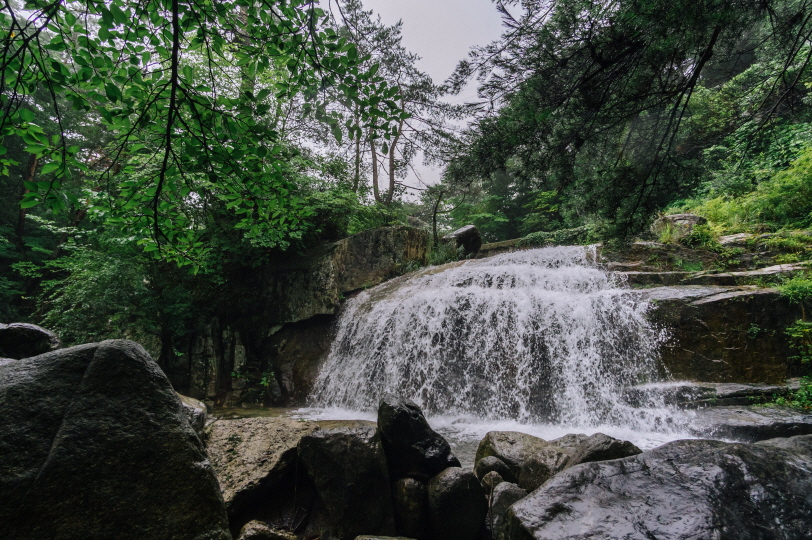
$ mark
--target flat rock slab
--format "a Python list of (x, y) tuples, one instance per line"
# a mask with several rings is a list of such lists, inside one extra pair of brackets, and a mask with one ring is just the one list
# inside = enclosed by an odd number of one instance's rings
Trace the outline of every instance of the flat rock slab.
[(694, 274), (684, 279), (682, 283), (694, 285), (714, 285), (725, 286), (748, 285), (769, 281), (773, 281), (803, 271), (809, 267), (805, 264), (797, 263), (799, 264), (790, 264), (776, 265), (755, 270), (731, 272), (700, 274)]
[(695, 408), (715, 406), (741, 406), (758, 404), (775, 396), (780, 396), (799, 387), (799, 379), (789, 379), (785, 385), (777, 385), (703, 382), (678, 382), (652, 383), (635, 386), (625, 389), (623, 396), (626, 401), (633, 406), (644, 407), (666, 405), (675, 405), (685, 408)]
[(724, 539), (795, 540), (809, 537), (812, 500), (812, 435), (750, 445), (706, 440), (688, 440), (676, 441), (632, 457), (611, 461), (582, 464), (562, 472), (508, 510), (506, 538), (510, 540), (653, 540), (697, 540)]
[(700, 437), (731, 439), (750, 442), (764, 440), (773, 438), (812, 434), (812, 414), (801, 410), (787, 407), (762, 405), (751, 406), (731, 406), (711, 407), (695, 410), (696, 418), (691, 422), (693, 432)]

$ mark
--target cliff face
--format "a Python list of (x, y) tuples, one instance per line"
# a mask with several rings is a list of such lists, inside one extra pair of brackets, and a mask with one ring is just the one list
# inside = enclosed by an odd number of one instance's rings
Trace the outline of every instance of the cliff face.
[(259, 402), (286, 403), (302, 397), (318, 359), (329, 347), (329, 336), (335, 316), (345, 296), (357, 290), (372, 286), (427, 262), (429, 250), (429, 235), (427, 231), (408, 227), (390, 227), (365, 231), (344, 239), (251, 271), (247, 270), (237, 277), (230, 293), (214, 310), (216, 314), (203, 321), (175, 346), (175, 352), (161, 358), (161, 365), (178, 391), (196, 398), (218, 403)]

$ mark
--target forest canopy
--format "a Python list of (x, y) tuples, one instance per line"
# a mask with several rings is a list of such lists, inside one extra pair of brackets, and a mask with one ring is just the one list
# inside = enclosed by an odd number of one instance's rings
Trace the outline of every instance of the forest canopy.
[[(502, 18), (504, 33), (494, 43), (474, 48), (447, 81), (435, 81), (418, 68), (419, 57), (402, 45), (402, 23), (387, 25), (358, 0), (315, 3), (302, 0), (64, 0), (9, 1), (0, 6), (0, 318), (38, 321), (58, 330), (69, 343), (122, 335), (178, 336), (241, 272), (370, 228), (405, 223), (432, 228), (435, 236), (473, 222), (488, 242), (577, 230), (585, 241), (630, 240), (645, 234), (658, 213), (691, 211), (709, 218), (714, 233), (812, 228), (810, 61), (812, 57), (812, 0), (698, 1), (630, 0), (507, 0), (494, 2), (494, 14)], [(440, 183), (413, 184), (414, 167), (419, 159), (443, 170)], [(459, 104), (461, 91), (476, 85), (479, 99)], [(433, 263), (459, 256), (437, 244)]]

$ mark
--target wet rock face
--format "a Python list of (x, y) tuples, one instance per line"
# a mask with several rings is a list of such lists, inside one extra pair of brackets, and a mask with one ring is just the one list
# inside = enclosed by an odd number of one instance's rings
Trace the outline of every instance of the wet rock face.
[(114, 340), (55, 351), (0, 366), (0, 518), (4, 537), (32, 539), (65, 538), (102, 539), (230, 539), (225, 510), (215, 477), (200, 439), (189, 424), (181, 404), (165, 375), (139, 345), (128, 341)]
[(37, 325), (22, 323), (14, 323), (10, 324), (0, 324), (0, 358), (19, 359), (32, 357), (61, 348), (61, 342), (56, 334)]
[(670, 339), (661, 349), (662, 363), (675, 380), (750, 383), (782, 383), (788, 378), (800, 372), (800, 363), (786, 360), (794, 354), (790, 349), (785, 333), (786, 327), (802, 316), (800, 307), (792, 304), (775, 289), (748, 287), (682, 286), (678, 287), (659, 287), (640, 291), (641, 297), (653, 303), (649, 319), (670, 330)]
[(538, 490), (510, 507), (505, 538), (513, 540), (552, 538), (567, 540), (587, 538), (594, 540), (670, 540), (724, 538), (794, 540), (808, 536), (812, 502), (808, 495), (812, 489), (812, 435), (748, 445), (706, 440), (688, 440), (676, 441), (632, 457), (605, 462), (585, 463), (563, 471)]
[(426, 480), (449, 467), (459, 467), (460, 463), (452, 453), (449, 443), (430, 427), (419, 407), (409, 400), (395, 396), (385, 396), (380, 402), (378, 412), (378, 423), (388, 464), (393, 478), (412, 477)]
[(479, 537), (483, 530), (487, 511), (487, 503), (483, 489), (473, 472), (456, 467), (452, 467), (445, 470), (430, 480), (428, 487), (429, 513), (433, 540), (471, 540)]

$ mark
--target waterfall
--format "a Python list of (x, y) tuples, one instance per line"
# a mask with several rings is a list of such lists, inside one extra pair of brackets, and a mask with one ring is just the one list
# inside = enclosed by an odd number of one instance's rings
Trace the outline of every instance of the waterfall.
[(631, 407), (621, 400), (623, 387), (660, 379), (657, 360), (663, 334), (646, 320), (648, 305), (618, 278), (595, 265), (596, 247), (569, 246), (534, 249), (425, 269), (364, 291), (348, 301), (338, 322), (336, 338), (314, 386), (310, 401), (314, 406), (365, 411), (375, 410), (381, 395), (391, 392), (409, 397), (430, 414), (468, 415), (486, 419), (575, 426), (619, 425), (649, 429), (662, 418)]

